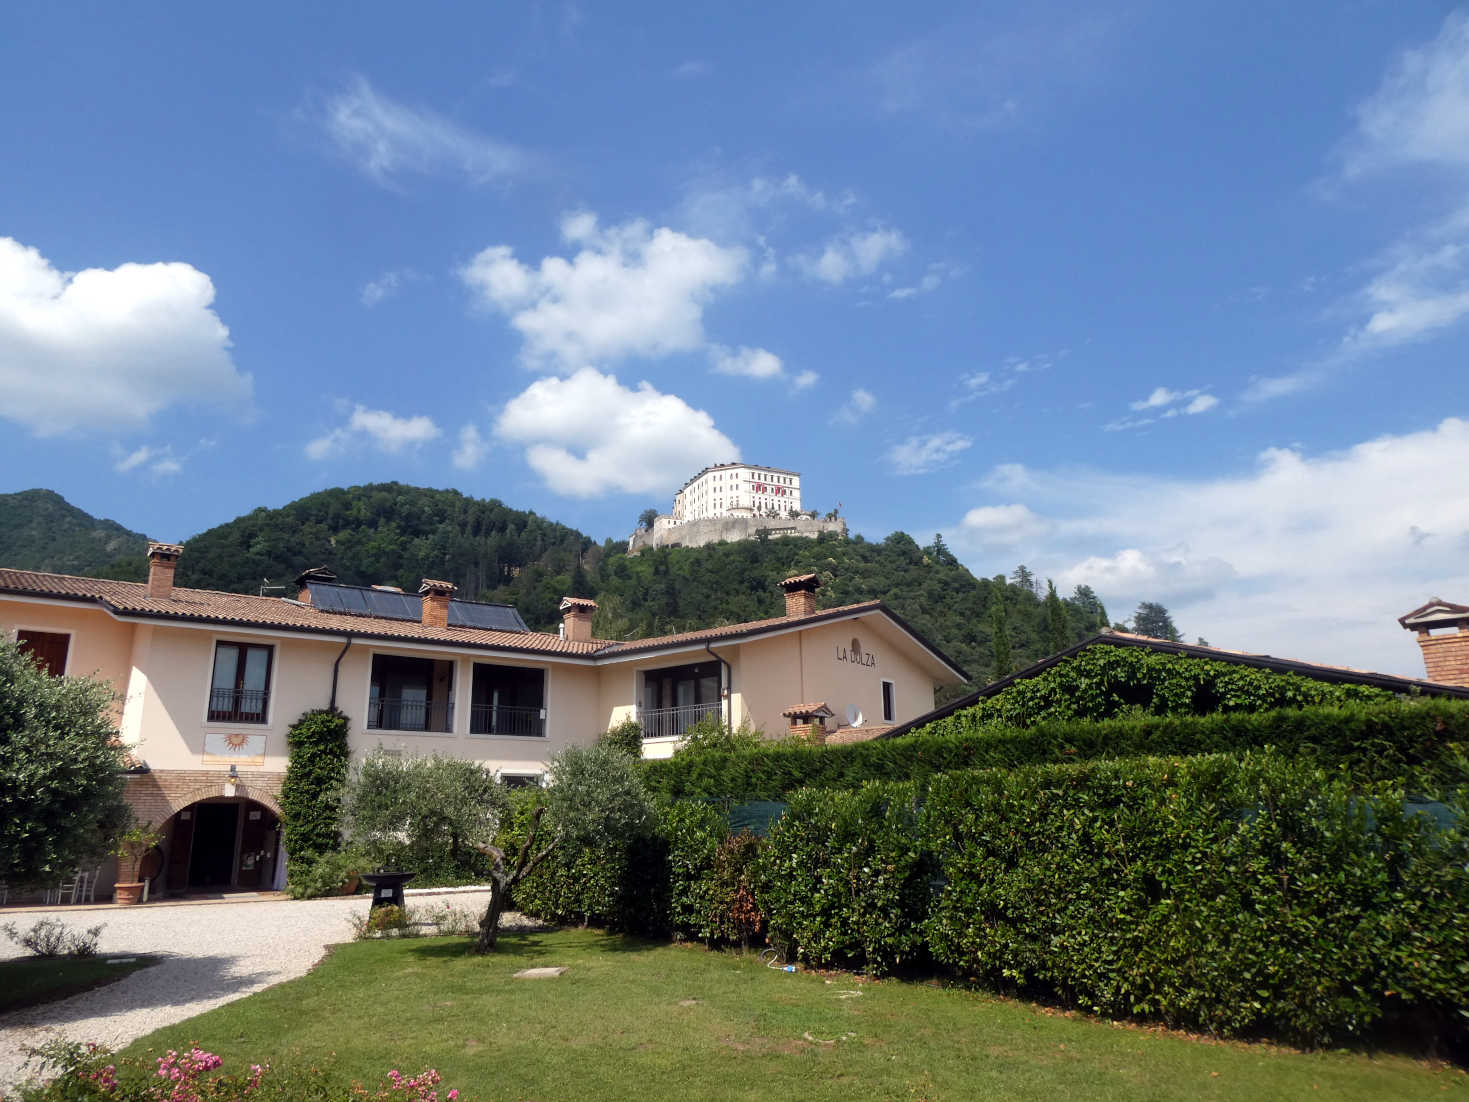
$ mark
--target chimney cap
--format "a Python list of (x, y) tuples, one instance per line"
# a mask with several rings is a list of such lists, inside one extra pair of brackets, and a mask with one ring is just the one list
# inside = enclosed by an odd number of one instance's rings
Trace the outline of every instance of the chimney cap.
[(811, 702), (793, 706), (782, 711), (781, 715), (784, 717), (797, 719), (818, 717), (825, 718), (831, 718), (835, 715), (825, 702)]
[(182, 555), (183, 545), (154, 541), (148, 541), (148, 556), (151, 560), (155, 558), (166, 559), (177, 559)]
[(1469, 605), (1461, 605), (1435, 597), (1425, 604), (1399, 617), (1399, 622), (1402, 627), (1409, 630), (1444, 625), (1453, 625), (1469, 619)]
[(320, 582), (331, 583), (337, 581), (337, 575), (324, 565), (305, 569), (296, 577), (295, 583), (298, 588), (310, 582)]
[(787, 592), (807, 590), (813, 591), (822, 585), (818, 573), (807, 573), (786, 578), (780, 582), (780, 587)]
[(423, 579), (418, 591), (420, 595), (451, 595), (457, 591), (457, 586), (453, 583), (448, 581), (431, 579)]
[(567, 596), (562, 598), (558, 610), (564, 613), (570, 611), (595, 611), (598, 605), (593, 599)]

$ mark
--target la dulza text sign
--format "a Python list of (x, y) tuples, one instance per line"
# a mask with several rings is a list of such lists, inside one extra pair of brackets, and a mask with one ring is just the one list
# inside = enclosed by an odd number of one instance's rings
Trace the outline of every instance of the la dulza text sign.
[(836, 661), (870, 667), (876, 667), (878, 663), (877, 657), (874, 652), (864, 650), (859, 639), (853, 636), (848, 646), (836, 645)]

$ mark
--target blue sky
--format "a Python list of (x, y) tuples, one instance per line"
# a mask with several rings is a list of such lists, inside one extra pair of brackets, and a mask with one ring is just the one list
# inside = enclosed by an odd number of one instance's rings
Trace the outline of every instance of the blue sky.
[(1026, 563), (1066, 587), (1089, 581), (1119, 618), (1141, 599), (1163, 600), (1185, 632), (1222, 645), (1412, 673), (1421, 670), (1413, 643), (1391, 620), (1433, 595), (1469, 602), (1469, 11), (1438, 3), (1139, 4), (680, 6), (554, 4), (492, 8), (253, 5), (246, 21), (221, 9), (20, 4), (0, 41), (0, 396), (5, 490), (50, 486), (89, 511), (171, 540), (326, 486), (389, 478), (501, 498), (590, 532), (619, 537), (705, 463), (736, 458), (801, 470), (809, 506), (835, 506), (865, 535), (940, 533), (978, 574)]

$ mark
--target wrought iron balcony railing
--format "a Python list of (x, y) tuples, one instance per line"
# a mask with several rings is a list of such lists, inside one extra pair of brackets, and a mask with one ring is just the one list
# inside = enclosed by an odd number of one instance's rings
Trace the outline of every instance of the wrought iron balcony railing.
[(269, 690), (249, 690), (226, 688), (216, 688), (211, 690), (208, 716), (209, 722), (250, 723), (265, 723), (267, 718), (269, 695)]
[(534, 737), (544, 737), (546, 733), (542, 708), (531, 708), (485, 705), (476, 705), (471, 707), (470, 730), (471, 735), (500, 735)]
[(452, 704), (397, 698), (378, 698), (370, 703), (366, 725), (368, 729), (452, 733), (453, 713)]
[(643, 729), (644, 738), (682, 737), (689, 727), (710, 715), (719, 716), (722, 705), (718, 702), (657, 709), (640, 709), (638, 717)]

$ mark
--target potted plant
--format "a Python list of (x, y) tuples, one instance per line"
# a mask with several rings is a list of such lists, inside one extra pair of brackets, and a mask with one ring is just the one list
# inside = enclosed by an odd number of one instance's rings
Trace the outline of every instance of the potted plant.
[(139, 878), (140, 865), (146, 854), (163, 840), (163, 834), (154, 828), (151, 822), (139, 823), (135, 820), (130, 827), (118, 837), (113, 853), (119, 858), (118, 879), (114, 886), (114, 904), (122, 906), (135, 905), (141, 901), (144, 885)]

